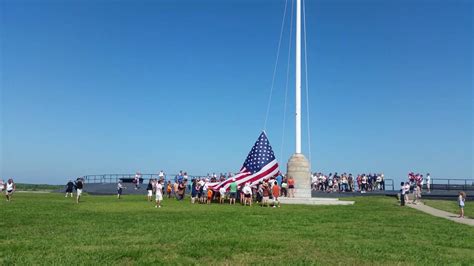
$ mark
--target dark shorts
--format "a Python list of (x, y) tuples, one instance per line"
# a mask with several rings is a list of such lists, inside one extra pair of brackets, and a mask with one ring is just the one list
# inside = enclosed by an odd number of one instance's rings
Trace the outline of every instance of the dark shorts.
[(293, 185), (289, 185), (289, 188), (292, 189), (295, 187)]
[(69, 189), (66, 189), (66, 193), (72, 193), (73, 191), (72, 187), (71, 189), (67, 188)]
[(251, 194), (245, 194), (245, 198), (251, 198)]
[(231, 199), (235, 199), (236, 197), (236, 192), (232, 192), (231, 191), (230, 196)]
[(118, 189), (117, 192), (120, 196), (122, 193), (122, 189)]

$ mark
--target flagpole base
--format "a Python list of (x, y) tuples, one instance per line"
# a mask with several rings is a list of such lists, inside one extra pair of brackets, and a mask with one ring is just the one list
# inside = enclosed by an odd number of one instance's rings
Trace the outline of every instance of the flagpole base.
[(293, 177), (295, 184), (295, 197), (300, 198), (311, 198), (311, 175), (310, 164), (303, 154), (299, 153), (296, 153), (292, 155), (287, 164), (287, 178)]

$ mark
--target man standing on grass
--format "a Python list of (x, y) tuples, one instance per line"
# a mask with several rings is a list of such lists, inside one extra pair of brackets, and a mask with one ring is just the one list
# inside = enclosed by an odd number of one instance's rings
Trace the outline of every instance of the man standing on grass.
[(71, 179), (70, 181), (69, 179), (69, 181), (66, 186), (66, 193), (65, 197), (68, 197), (68, 194), (70, 194), (72, 199), (73, 195), (74, 184)]
[(76, 191), (77, 195), (76, 199), (76, 203), (79, 203), (81, 195), (82, 195), (83, 188), (84, 186), (83, 182), (81, 178), (78, 178), (76, 181), (75, 188), (76, 186)]
[(235, 204), (235, 202), (237, 194), (237, 184), (235, 178), (234, 179), (233, 177), (232, 182), (230, 185), (230, 204)]
[(6, 197), (8, 202), (10, 202), (13, 194), (16, 189), (16, 185), (11, 177), (10, 179), (8, 179), (6, 186)]
[(120, 199), (121, 199), (122, 192), (124, 188), (123, 183), (122, 185), (122, 180), (119, 180), (119, 181), (117, 185), (117, 198)]

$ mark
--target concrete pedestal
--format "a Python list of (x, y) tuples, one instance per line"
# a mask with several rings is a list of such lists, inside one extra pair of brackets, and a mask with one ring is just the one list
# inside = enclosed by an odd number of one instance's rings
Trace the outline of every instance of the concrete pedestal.
[(287, 166), (287, 178), (293, 177), (295, 184), (295, 197), (300, 198), (311, 198), (311, 175), (310, 164), (303, 154), (299, 153), (295, 153), (289, 160)]

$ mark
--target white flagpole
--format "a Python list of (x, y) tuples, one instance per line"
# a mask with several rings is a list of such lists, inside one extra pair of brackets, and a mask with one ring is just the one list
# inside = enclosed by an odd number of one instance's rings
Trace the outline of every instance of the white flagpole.
[(301, 0), (297, 0), (296, 17), (296, 76), (296, 117), (296, 153), (299, 154), (301, 153)]

